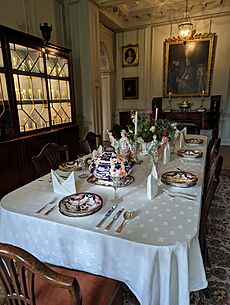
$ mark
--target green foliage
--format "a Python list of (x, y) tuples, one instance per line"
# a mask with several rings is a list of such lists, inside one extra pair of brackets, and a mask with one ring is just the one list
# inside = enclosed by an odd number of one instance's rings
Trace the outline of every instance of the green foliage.
[[(167, 120), (160, 119), (155, 122), (154, 117), (153, 119), (152, 114), (146, 113), (138, 113), (137, 132), (137, 138), (142, 138), (144, 142), (149, 142), (153, 140), (153, 136), (156, 135), (158, 141), (161, 141), (162, 137), (162, 133), (167, 133), (170, 140), (172, 140), (173, 137), (176, 129), (177, 123), (172, 123)], [(127, 137), (133, 142), (135, 139), (134, 129), (134, 125), (129, 125), (128, 126), (127, 125), (128, 129)], [(132, 111), (131, 113), (131, 117), (133, 121), (134, 124), (135, 115)]]

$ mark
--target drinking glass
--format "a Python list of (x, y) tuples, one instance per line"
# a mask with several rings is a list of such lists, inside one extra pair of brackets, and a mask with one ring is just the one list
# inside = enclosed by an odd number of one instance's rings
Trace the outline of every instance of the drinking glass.
[(152, 161), (153, 163), (156, 167), (157, 169), (159, 162), (159, 154), (157, 150), (155, 151), (150, 154), (151, 156)]
[(82, 174), (78, 176), (80, 177), (78, 178), (87, 178), (89, 175), (87, 165), (85, 161), (85, 155), (81, 154), (83, 155), (78, 155), (78, 158), (80, 161), (81, 166), (82, 170)]
[(121, 179), (121, 177), (117, 176), (112, 177), (111, 175), (111, 179), (113, 183), (114, 191), (115, 191), (114, 198), (110, 201), (113, 203), (119, 203), (123, 200), (122, 198), (118, 196), (117, 191), (117, 189), (119, 185), (119, 183)]

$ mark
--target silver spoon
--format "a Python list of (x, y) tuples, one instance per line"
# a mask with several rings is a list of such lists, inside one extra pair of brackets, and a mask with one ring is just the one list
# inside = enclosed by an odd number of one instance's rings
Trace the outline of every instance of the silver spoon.
[(126, 211), (123, 215), (123, 220), (119, 227), (115, 230), (116, 233), (120, 233), (123, 227), (125, 222), (132, 218), (134, 213), (132, 212), (134, 211)]

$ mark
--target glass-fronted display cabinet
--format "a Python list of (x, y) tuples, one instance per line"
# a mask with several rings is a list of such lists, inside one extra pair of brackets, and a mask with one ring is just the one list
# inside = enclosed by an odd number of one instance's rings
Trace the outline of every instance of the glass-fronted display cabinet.
[(1, 41), (0, 43), (0, 137), (5, 135), (6, 134), (11, 134), (12, 132), (12, 125), (10, 107), (7, 90), (6, 83), (5, 69), (4, 66), (2, 50)]
[(55, 46), (44, 42), (42, 39), (1, 26), (0, 27), (0, 94), (0, 137), (21, 134), (38, 131), (68, 124), (74, 123), (74, 107), (73, 98), (71, 94), (70, 61), (71, 54), (70, 50)]

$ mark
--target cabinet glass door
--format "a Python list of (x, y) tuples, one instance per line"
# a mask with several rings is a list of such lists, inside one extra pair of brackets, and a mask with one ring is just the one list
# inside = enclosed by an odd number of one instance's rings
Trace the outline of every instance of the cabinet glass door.
[(12, 132), (12, 122), (11, 117), (10, 108), (7, 91), (4, 66), (2, 53), (1, 42), (0, 43), (0, 136), (10, 135)]
[(71, 105), (70, 98), (69, 75), (68, 60), (65, 58), (60, 58), (62, 57), (46, 54), (46, 63), (48, 78), (48, 87), (50, 100), (50, 104), (52, 125), (56, 125), (61, 124), (73, 122), (72, 121)]
[(41, 51), (34, 49), (15, 44), (10, 44), (11, 56), (15, 89), (15, 93), (17, 102), (18, 115), (19, 119), (20, 131), (22, 132), (44, 128), (50, 126), (47, 94), (44, 70), (44, 65), (43, 54)]

